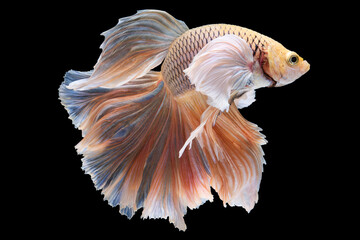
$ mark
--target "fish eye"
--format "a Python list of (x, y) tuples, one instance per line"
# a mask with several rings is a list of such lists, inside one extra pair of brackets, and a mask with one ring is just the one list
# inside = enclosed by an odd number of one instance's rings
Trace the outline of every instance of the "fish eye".
[(289, 55), (289, 56), (287, 60), (288, 63), (293, 66), (294, 65), (295, 65), (299, 62), (299, 58), (296, 54), (293, 54)]

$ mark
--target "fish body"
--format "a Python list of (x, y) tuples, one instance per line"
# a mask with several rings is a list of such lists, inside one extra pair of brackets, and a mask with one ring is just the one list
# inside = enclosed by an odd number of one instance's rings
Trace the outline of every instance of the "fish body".
[(209, 42), (216, 38), (226, 35), (233, 35), (238, 36), (246, 41), (251, 48), (255, 59), (259, 59), (264, 54), (263, 49), (270, 43), (279, 44), (270, 38), (249, 29), (238, 26), (226, 24), (212, 24), (191, 29), (187, 31), (175, 40), (170, 47), (161, 69), (165, 81), (175, 96), (179, 95), (195, 87), (190, 81), (188, 77), (183, 72), (190, 64), (195, 55)]
[[(286, 52), (291, 52), (284, 47), (279, 43), (271, 38), (249, 29), (235, 25), (225, 24), (211, 24), (188, 30), (174, 41), (171, 45), (168, 53), (162, 65), (162, 73), (167, 84), (175, 96), (187, 91), (189, 89), (194, 89), (194, 85), (190, 81), (183, 71), (187, 68), (196, 54), (209, 42), (216, 38), (228, 35), (234, 35), (239, 37), (247, 43), (253, 52), (253, 54), (255, 61), (259, 61), (261, 65), (267, 64), (266, 69), (269, 69), (268, 63), (264, 62), (268, 53), (269, 46), (280, 54), (281, 51)], [(309, 70), (309, 64), (304, 60), (304, 65), (300, 72), (298, 73), (303, 74)], [(279, 69), (278, 66), (273, 68)], [(279, 82), (277, 86), (280, 86)]]
[[(166, 218), (181, 230), (186, 230), (184, 216), (188, 209), (197, 208), (206, 201), (212, 201), (211, 187), (217, 192), (224, 205), (241, 206), (250, 211), (258, 200), (258, 194), (264, 162), (262, 146), (266, 141), (258, 126), (245, 120), (238, 110), (248, 106), (255, 101), (255, 90), (261, 87), (276, 87), (291, 83), (309, 70), (310, 65), (294, 52), (288, 50), (278, 42), (257, 32), (236, 25), (216, 24), (189, 29), (184, 22), (176, 19), (166, 12), (155, 10), (142, 10), (129, 17), (121, 18), (116, 26), (103, 33), (105, 40), (101, 46), (102, 52), (93, 70), (85, 72), (71, 70), (66, 73), (65, 78), (59, 89), (60, 100), (68, 112), (73, 124), (82, 131), (83, 139), (76, 147), (78, 153), (83, 155), (82, 168), (92, 179), (96, 189), (101, 190), (105, 200), (112, 206), (120, 206), (120, 213), (131, 218), (138, 209), (143, 208), (142, 218)], [(162, 63), (161, 72), (151, 70)]]

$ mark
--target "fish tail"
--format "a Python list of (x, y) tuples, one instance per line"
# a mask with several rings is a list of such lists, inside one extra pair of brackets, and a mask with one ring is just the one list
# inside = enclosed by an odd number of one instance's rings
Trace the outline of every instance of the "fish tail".
[(212, 201), (211, 186), (217, 191), (224, 204), (244, 206), (247, 210), (251, 209), (257, 199), (257, 192), (260, 182), (263, 162), (261, 145), (265, 142), (257, 126), (246, 121), (232, 103), (228, 112), (217, 114), (216, 109), (208, 111), (210, 120), (203, 125), (203, 129), (191, 142), (191, 149), (184, 149), (180, 158), (179, 151), (192, 133), (202, 121), (201, 116), (208, 107), (205, 97), (200, 92), (192, 91), (181, 97), (174, 97), (164, 81), (162, 73), (150, 70), (161, 63), (172, 41), (187, 29), (186, 25), (164, 12), (146, 9), (126, 18), (120, 19), (118, 25), (104, 33), (105, 40), (101, 47), (103, 51), (93, 71), (83, 72), (71, 70), (67, 72), (59, 90), (60, 99), (74, 125), (81, 130), (83, 138), (76, 146), (77, 152), (83, 155), (82, 168), (91, 178), (94, 184), (111, 206), (119, 206), (121, 214), (131, 218), (139, 208), (143, 208), (142, 218), (166, 218), (181, 230), (186, 230), (186, 225), (183, 218), (188, 208), (196, 208), (208, 200)]
[(183, 218), (188, 208), (195, 208), (207, 200), (213, 200), (209, 185), (210, 175), (205, 156), (197, 143), (193, 144), (194, 151), (185, 153), (179, 160), (178, 151), (186, 140), (186, 136), (192, 131), (184, 121), (177, 103), (163, 81), (162, 73), (150, 70), (163, 60), (173, 40), (187, 30), (186, 25), (165, 12), (153, 10), (140, 11), (132, 16), (120, 19), (118, 25), (104, 33), (105, 40), (101, 47), (103, 51), (93, 71), (83, 72), (71, 70), (67, 72), (59, 90), (60, 99), (74, 125), (82, 131), (83, 140), (76, 145), (77, 152), (83, 155), (82, 168), (90, 176), (96, 188), (102, 191), (104, 198), (112, 206), (120, 206), (120, 212), (130, 219), (139, 208), (143, 208), (142, 218), (166, 218), (181, 230), (185, 230), (186, 226)]
[[(193, 130), (187, 142), (196, 140), (207, 160), (211, 176), (210, 185), (218, 194), (224, 205), (228, 204), (231, 206), (242, 206), (249, 212), (254, 206), (258, 199), (258, 192), (263, 169), (263, 164), (265, 164), (264, 155), (261, 145), (266, 143), (264, 136), (260, 132), (261, 129), (256, 125), (245, 120), (240, 113), (235, 104), (231, 104), (228, 112), (225, 111), (220, 113), (220, 110), (207, 104), (207, 98), (200, 93), (193, 90), (188, 92), (177, 100), (186, 121)], [(197, 150), (187, 148), (186, 143), (179, 153), (180, 155)]]
[(131, 16), (122, 18), (118, 22), (116, 26), (101, 34), (106, 38), (101, 46), (102, 52), (94, 68), (94, 70), (88, 78), (72, 82), (67, 88), (82, 90), (86, 90), (99, 87), (108, 88), (112, 88), (117, 87), (133, 79), (141, 77), (158, 65), (163, 61), (173, 40), (189, 29), (184, 22), (176, 19), (166, 12), (157, 10), (142, 10)]
[(97, 190), (101, 190), (104, 197), (111, 206), (120, 206), (120, 213), (130, 218), (134, 215), (135, 211), (143, 207), (142, 218), (166, 218), (181, 230), (185, 230), (186, 226), (183, 218), (188, 208), (196, 208), (204, 202), (213, 198), (210, 188), (210, 172), (208, 163), (199, 143), (195, 140), (192, 147), (192, 151), (186, 151), (180, 159), (177, 153), (192, 130), (185, 121), (185, 117), (170, 91), (166, 87), (160, 72), (151, 71), (139, 78), (133, 80), (115, 89), (99, 88), (80, 91), (66, 87), (73, 82), (88, 77), (92, 72), (85, 72), (69, 71), (66, 75), (63, 83), (60, 88), (60, 98), (75, 126), (82, 130), (83, 139), (76, 147), (78, 153), (83, 155), (82, 168), (90, 176)]

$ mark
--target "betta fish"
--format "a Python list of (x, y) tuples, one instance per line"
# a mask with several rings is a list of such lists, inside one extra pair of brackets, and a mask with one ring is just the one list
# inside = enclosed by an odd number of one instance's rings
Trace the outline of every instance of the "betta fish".
[[(186, 230), (184, 216), (188, 209), (197, 208), (205, 202), (213, 200), (211, 188), (215, 190), (225, 206), (242, 206), (248, 213), (258, 200), (258, 194), (264, 162), (262, 146), (266, 141), (258, 126), (244, 119), (239, 110), (252, 104), (255, 100), (255, 90), (264, 87), (280, 87), (293, 82), (309, 70), (310, 64), (293, 51), (287, 50), (283, 45), (268, 37), (244, 27), (225, 24), (212, 24), (190, 29), (182, 22), (166, 12), (157, 10), (142, 10), (131, 16), (120, 19), (117, 25), (102, 34), (105, 38), (101, 46), (102, 52), (93, 70), (84, 72), (72, 70), (67, 72), (59, 89), (60, 99), (75, 127), (81, 130), (83, 138), (76, 146), (77, 152), (82, 155), (82, 169), (90, 175), (96, 189), (101, 191), (110, 206), (119, 206), (119, 212), (130, 219), (138, 209), (143, 208), (141, 218), (167, 218), (177, 229)], [(152, 70), (161, 64), (161, 71)]]

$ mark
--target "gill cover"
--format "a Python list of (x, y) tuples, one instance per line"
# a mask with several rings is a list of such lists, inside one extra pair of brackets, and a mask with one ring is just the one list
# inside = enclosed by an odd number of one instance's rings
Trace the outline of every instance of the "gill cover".
[(309, 64), (295, 52), (289, 50), (279, 43), (275, 42), (268, 45), (265, 56), (266, 60), (263, 66), (263, 71), (269, 76), (276, 82), (276, 87), (284, 86), (293, 82), (308, 71), (311, 65)]

